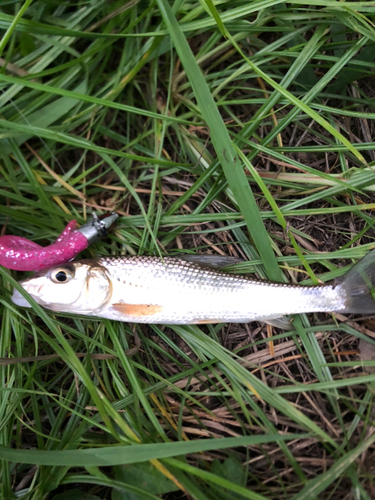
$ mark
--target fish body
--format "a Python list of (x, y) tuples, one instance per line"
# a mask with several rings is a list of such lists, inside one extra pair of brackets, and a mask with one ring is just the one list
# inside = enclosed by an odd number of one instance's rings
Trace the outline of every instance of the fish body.
[[(365, 282), (362, 275), (370, 270), (374, 275), (375, 255), (373, 251), (348, 273), (340, 284), (308, 287), (258, 281), (248, 276), (228, 273), (197, 263), (169, 257), (162, 258), (141, 256), (119, 257), (105, 257), (74, 262), (39, 272), (19, 284), (41, 305), (56, 312), (64, 312), (106, 318), (118, 321), (161, 324), (198, 324), (228, 322), (270, 321), (288, 314), (315, 312), (375, 312), (375, 302), (372, 297), (372, 286)], [(28, 302), (15, 290), (12, 299), (18, 305), (29, 306)]]

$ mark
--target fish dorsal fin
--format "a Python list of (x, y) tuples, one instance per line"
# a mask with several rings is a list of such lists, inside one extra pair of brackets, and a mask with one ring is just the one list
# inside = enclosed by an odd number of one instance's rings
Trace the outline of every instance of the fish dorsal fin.
[(184, 254), (182, 255), (177, 255), (176, 257), (182, 260), (200, 265), (204, 267), (207, 267), (215, 269), (219, 269), (224, 268), (228, 266), (234, 265), (240, 262), (243, 262), (243, 259), (235, 257), (230, 256), (210, 255), (192, 255)]

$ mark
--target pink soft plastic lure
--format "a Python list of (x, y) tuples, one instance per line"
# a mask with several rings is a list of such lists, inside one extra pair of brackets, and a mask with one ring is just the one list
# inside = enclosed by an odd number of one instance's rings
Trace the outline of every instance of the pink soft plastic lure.
[(19, 236), (7, 235), (0, 237), (0, 265), (9, 269), (21, 271), (39, 271), (49, 267), (65, 263), (71, 260), (80, 252), (87, 248), (93, 241), (106, 235), (107, 231), (117, 218), (119, 216), (114, 213), (109, 213), (100, 218), (96, 215), (87, 223), (77, 230), (76, 226), (77, 224), (75, 220), (71, 221), (54, 243), (46, 247), (42, 247), (36, 243)]

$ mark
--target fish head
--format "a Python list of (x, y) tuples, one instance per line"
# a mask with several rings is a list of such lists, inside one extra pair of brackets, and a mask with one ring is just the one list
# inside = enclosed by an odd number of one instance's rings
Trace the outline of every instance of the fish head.
[[(105, 268), (93, 260), (74, 262), (53, 267), (36, 273), (31, 277), (21, 281), (19, 283), (31, 296), (37, 303), (51, 310), (58, 312), (66, 312), (80, 314), (90, 314), (95, 315), (95, 312), (99, 310), (107, 304), (112, 294), (112, 285), (111, 280)], [(13, 290), (12, 301), (17, 305), (25, 307), (31, 307), (28, 301), (16, 290)]]

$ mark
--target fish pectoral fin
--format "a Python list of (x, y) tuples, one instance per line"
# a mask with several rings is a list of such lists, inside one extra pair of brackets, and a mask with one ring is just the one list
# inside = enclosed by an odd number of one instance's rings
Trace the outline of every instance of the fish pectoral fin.
[(192, 323), (193, 324), (198, 324), (202, 325), (207, 324), (216, 324), (224, 322), (223, 320), (217, 319), (194, 319)]
[(120, 303), (116, 303), (112, 305), (112, 309), (113, 309), (123, 315), (129, 317), (133, 317), (137, 318), (147, 316), (152, 316), (161, 312), (162, 312), (163, 308), (162, 306), (149, 304), (136, 304)]
[(175, 256), (180, 259), (185, 261), (194, 263), (202, 266), (211, 268), (215, 269), (219, 269), (224, 268), (228, 266), (234, 265), (240, 262), (243, 262), (243, 259), (235, 257), (230, 256), (210, 255), (192, 255), (184, 254)]
[(265, 321), (264, 322), (273, 326), (279, 328), (286, 330), (290, 330), (293, 328), (291, 323), (291, 319), (287, 316), (280, 316), (280, 317), (268, 319), (266, 318), (262, 318), (261, 321)]

